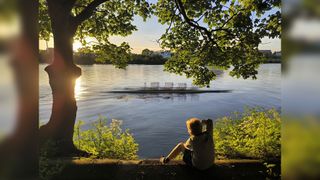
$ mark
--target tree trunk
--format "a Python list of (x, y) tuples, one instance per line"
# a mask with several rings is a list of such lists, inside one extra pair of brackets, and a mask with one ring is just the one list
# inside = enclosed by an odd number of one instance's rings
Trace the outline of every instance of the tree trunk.
[[(52, 92), (53, 99), (52, 110), (51, 116), (49, 121), (46, 125), (41, 128), (41, 141), (44, 142), (43, 140), (52, 140), (58, 144), (58, 151), (63, 150), (63, 153), (72, 153), (74, 149), (72, 137), (73, 137), (73, 130), (76, 117), (77, 109), (76, 100), (74, 94), (75, 82), (77, 78), (81, 76), (81, 69), (72, 63), (64, 62), (72, 60), (72, 45), (70, 45), (63, 50), (65, 50), (64, 55), (58, 50), (62, 47), (54, 49), (54, 59), (53, 63), (45, 68), (45, 70), (49, 76), (49, 81)], [(55, 46), (59, 46), (59, 44), (55, 42)], [(60, 37), (55, 37), (55, 39), (62, 38)]]
[(15, 125), (13, 132), (0, 144), (0, 167), (1, 177), (5, 179), (35, 179), (38, 175), (38, 122), (39, 108), (38, 104), (39, 100), (38, 67), (38, 51), (39, 47), (38, 32), (38, 1), (32, 0), (17, 0), (17, 6), (21, 20), (21, 33), (9, 48), (10, 52), (12, 53), (10, 63), (14, 74), (17, 97), (17, 113)]
[(54, 142), (56, 147), (55, 148), (57, 155), (72, 155), (78, 152), (73, 143), (73, 131), (76, 118), (77, 108), (76, 100), (74, 95), (75, 81), (81, 74), (81, 69), (73, 63), (73, 39), (76, 29), (72, 22), (68, 6), (63, 6), (60, 1), (48, 1), (49, 11), (53, 30), (54, 42), (54, 54), (53, 63), (46, 67), (45, 70), (49, 76), (49, 81), (52, 91), (53, 101), (51, 117), (48, 123), (40, 128), (40, 140), (42, 144), (49, 140)]

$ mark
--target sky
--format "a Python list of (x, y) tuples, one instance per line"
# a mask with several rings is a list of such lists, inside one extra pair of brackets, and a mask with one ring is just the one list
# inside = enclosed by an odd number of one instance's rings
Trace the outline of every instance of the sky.
[[(133, 32), (132, 34), (126, 37), (114, 36), (109, 38), (111, 42), (116, 44), (120, 44), (123, 42), (128, 42), (132, 49), (132, 53), (141, 53), (142, 50), (147, 48), (154, 51), (161, 50), (161, 49), (157, 41), (165, 31), (167, 25), (161, 25), (158, 21), (157, 17), (153, 16), (144, 22), (142, 18), (138, 16), (135, 16), (133, 24), (136, 25), (138, 30)], [(281, 51), (281, 39), (275, 39), (263, 38), (261, 43), (259, 49), (264, 50)], [(76, 41), (74, 43), (74, 51), (81, 47), (81, 43)], [(40, 49), (46, 49), (46, 44), (44, 41), (40, 41)], [(48, 46), (53, 48), (53, 43), (51, 39)], [(149, 2), (155, 2), (158, 0), (151, 0)]]
[[(137, 26), (138, 30), (139, 31), (136, 31), (131, 35), (127, 37), (123, 38), (124, 37), (112, 37), (110, 40), (115, 43), (123, 42), (124, 41), (129, 43), (133, 49), (133, 52), (138, 53), (140, 53), (143, 49), (147, 48), (151, 50), (161, 50), (161, 49), (156, 41), (156, 40), (160, 38), (161, 36), (165, 31), (167, 26), (161, 25), (158, 21), (157, 17), (153, 17), (145, 22), (143, 22), (142, 18), (138, 17), (136, 17), (133, 23)], [(263, 38), (261, 43), (258, 49), (265, 50), (280, 51), (281, 49), (281, 40), (279, 39), (275, 39)]]

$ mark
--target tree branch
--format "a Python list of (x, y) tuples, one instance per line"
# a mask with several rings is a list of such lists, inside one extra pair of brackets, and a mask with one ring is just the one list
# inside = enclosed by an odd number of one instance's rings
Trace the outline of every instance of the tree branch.
[(77, 16), (74, 17), (74, 22), (76, 26), (77, 24), (77, 26), (87, 19), (91, 17), (94, 13), (95, 12), (97, 7), (108, 0), (95, 0), (93, 1), (89, 4), (88, 4), (86, 8), (80, 12)]
[(198, 23), (201, 19), (202, 21), (202, 19), (206, 14), (207, 13), (203, 13), (198, 19), (196, 22)]
[(221, 29), (226, 25), (236, 16), (242, 11), (240, 9), (238, 12), (233, 14), (220, 28)]
[(196, 29), (200, 30), (201, 35), (203, 30), (203, 32), (204, 32), (209, 40), (210, 41), (214, 43), (221, 52), (221, 50), (220, 48), (216, 41), (213, 40), (212, 36), (212, 32), (211, 32), (206, 28), (202, 26), (201, 26), (196, 22), (188, 17), (187, 13), (186, 13), (185, 9), (181, 0), (175, 0), (175, 4), (176, 3), (178, 9), (182, 15), (186, 22), (188, 24), (192, 27), (196, 28)]
[[(165, 34), (166, 34), (171, 30), (172, 24), (173, 26), (175, 16), (181, 15), (179, 13), (178, 15), (176, 14), (177, 8), (174, 9), (174, 14), (172, 14), (169, 26), (168, 27), (166, 30)], [(161, 44), (161, 38), (159, 39), (157, 39), (156, 41), (160, 46)]]
[(180, 12), (184, 18), (186, 22), (187, 23), (191, 26), (195, 28), (203, 31), (207, 34), (208, 38), (211, 38), (211, 34), (206, 28), (199, 25), (194, 22), (194, 20), (191, 20), (187, 15), (182, 2), (181, 0), (175, 0), (177, 7)]
[(176, 10), (178, 9), (174, 9), (174, 13), (171, 18), (169, 27), (166, 29), (166, 33), (168, 33), (171, 28), (174, 21), (173, 21), (176, 15)]

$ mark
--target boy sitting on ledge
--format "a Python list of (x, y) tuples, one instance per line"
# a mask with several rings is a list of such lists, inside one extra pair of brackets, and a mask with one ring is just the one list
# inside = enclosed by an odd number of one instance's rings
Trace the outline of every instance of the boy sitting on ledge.
[[(192, 118), (186, 121), (187, 128), (190, 135), (190, 138), (184, 143), (179, 143), (170, 153), (167, 157), (161, 157), (160, 162), (164, 164), (175, 158), (182, 152), (183, 154), (183, 161), (188, 165), (196, 168), (200, 170), (205, 170), (209, 168), (213, 165), (214, 161), (214, 153), (213, 130), (213, 123), (211, 119), (201, 121), (196, 118)], [(202, 130), (205, 129), (205, 131)]]

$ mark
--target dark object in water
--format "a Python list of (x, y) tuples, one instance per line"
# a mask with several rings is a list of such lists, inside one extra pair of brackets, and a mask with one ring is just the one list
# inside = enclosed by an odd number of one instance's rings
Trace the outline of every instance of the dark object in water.
[(136, 90), (118, 90), (106, 91), (106, 93), (136, 93), (134, 94), (141, 93), (170, 93), (183, 94), (187, 94), (204, 93), (229, 93), (233, 91), (231, 90), (204, 90), (186, 89), (177, 90), (179, 89), (172, 90), (164, 89), (138, 89)]

